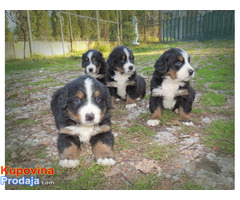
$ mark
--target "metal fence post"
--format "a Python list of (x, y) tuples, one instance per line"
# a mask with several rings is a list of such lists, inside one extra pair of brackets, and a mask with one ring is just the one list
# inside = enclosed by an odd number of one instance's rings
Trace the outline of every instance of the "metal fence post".
[(32, 57), (33, 54), (32, 49), (32, 39), (31, 26), (30, 19), (29, 10), (27, 10), (27, 18), (28, 26), (29, 38), (29, 42), (30, 56)]
[(120, 45), (120, 37), (119, 24), (119, 18), (118, 11), (116, 11), (117, 17), (117, 35), (118, 41), (118, 45)]
[(99, 23), (98, 14), (98, 10), (96, 10), (97, 26), (97, 31), (98, 43), (100, 40), (100, 34)]
[(161, 16), (161, 11), (160, 9), (158, 15), (159, 13), (159, 41), (161, 44), (162, 40), (162, 33), (161, 26), (162, 22), (160, 21), (162, 21)]
[(59, 10), (59, 18), (60, 24), (61, 38), (62, 42), (63, 54), (65, 58), (66, 56), (65, 50), (64, 41), (63, 31), (62, 24), (61, 14)]
[(69, 12), (69, 23), (70, 33), (70, 37), (71, 49), (71, 53), (73, 50), (73, 38), (72, 25), (71, 20), (70, 9)]
[[(119, 24), (120, 34), (120, 44), (124, 43), (123, 42), (122, 29), (122, 12), (123, 11), (119, 10), (119, 22), (120, 26)], [(118, 11), (117, 10), (117, 12), (118, 12)]]

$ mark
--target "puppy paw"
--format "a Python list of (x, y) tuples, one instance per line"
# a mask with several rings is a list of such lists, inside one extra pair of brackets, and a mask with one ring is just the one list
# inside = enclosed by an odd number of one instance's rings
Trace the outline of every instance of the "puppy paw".
[(189, 122), (182, 122), (184, 125), (189, 126), (194, 126), (194, 123), (191, 121), (187, 121)]
[(121, 102), (122, 100), (118, 98), (117, 97), (116, 102)]
[(59, 165), (64, 168), (74, 168), (79, 165), (79, 161), (78, 160), (64, 159), (59, 161)]
[(129, 109), (134, 108), (132, 107), (136, 107), (138, 106), (134, 103), (126, 105), (126, 108)]
[(100, 158), (98, 159), (97, 159), (96, 163), (100, 165), (107, 165), (112, 166), (116, 164), (116, 160), (112, 158)]
[(160, 120), (154, 119), (150, 120), (148, 120), (147, 123), (148, 126), (157, 126), (160, 122)]

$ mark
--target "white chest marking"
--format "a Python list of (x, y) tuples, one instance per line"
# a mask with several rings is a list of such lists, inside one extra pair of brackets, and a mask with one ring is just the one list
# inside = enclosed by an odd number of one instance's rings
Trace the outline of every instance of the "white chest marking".
[(178, 95), (179, 86), (183, 86), (185, 84), (176, 80), (176, 79), (174, 80), (169, 77), (167, 77), (162, 83), (162, 85), (157, 88), (153, 89), (152, 93), (156, 96), (162, 96), (163, 98), (163, 107), (167, 109), (172, 109), (176, 103), (175, 96), (179, 96)]
[(126, 89), (127, 83), (129, 76), (130, 75), (123, 75), (116, 71), (115, 72), (115, 76), (113, 77), (116, 82), (117, 88), (117, 93), (122, 99), (126, 99)]
[(69, 126), (64, 128), (71, 132), (71, 135), (75, 135), (79, 136), (80, 141), (86, 143), (88, 143), (91, 137), (91, 136), (95, 135), (94, 128), (94, 126), (92, 125), (83, 125), (79, 126)]

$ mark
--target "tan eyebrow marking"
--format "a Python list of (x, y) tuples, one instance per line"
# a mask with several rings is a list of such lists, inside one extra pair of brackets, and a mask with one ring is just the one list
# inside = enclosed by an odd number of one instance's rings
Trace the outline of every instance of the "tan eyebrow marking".
[(94, 93), (94, 97), (96, 97), (100, 96), (100, 91), (97, 91)]
[(80, 99), (82, 99), (84, 97), (84, 93), (80, 91), (75, 95)]
[(184, 59), (183, 56), (179, 55), (181, 56), (178, 56), (179, 61), (181, 61), (181, 63)]

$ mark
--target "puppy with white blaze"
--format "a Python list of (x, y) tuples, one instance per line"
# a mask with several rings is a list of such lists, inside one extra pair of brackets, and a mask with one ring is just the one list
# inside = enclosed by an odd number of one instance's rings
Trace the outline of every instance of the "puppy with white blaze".
[(105, 79), (106, 67), (106, 63), (101, 52), (94, 49), (90, 49), (92, 50), (89, 50), (82, 55), (82, 66), (85, 70), (85, 74), (89, 75), (95, 78), (99, 81), (104, 84), (106, 84)]
[(190, 119), (190, 113), (192, 109), (192, 105), (195, 97), (195, 90), (191, 86), (189, 81), (194, 77), (195, 73), (194, 69), (190, 64), (190, 59), (189, 54), (185, 51), (181, 49), (177, 48), (172, 48), (164, 53), (160, 57), (156, 62), (154, 66), (155, 70), (152, 76), (152, 79), (150, 85), (151, 93), (149, 105), (150, 111), (152, 114), (151, 119), (146, 122), (150, 126), (155, 126), (159, 124), (161, 119), (161, 115), (162, 109), (169, 109), (173, 111), (177, 109), (181, 120), (186, 125), (193, 125)]
[(67, 84), (63, 87), (57, 90), (54, 94), (51, 103), (51, 107), (55, 120), (56, 126), (58, 130), (58, 135), (57, 146), (60, 159), (59, 164), (61, 167), (68, 168), (75, 168), (79, 163), (79, 156), (81, 143), (91, 143), (95, 161), (99, 164), (106, 165), (114, 165), (115, 163), (113, 152), (114, 137), (111, 131), (111, 120), (110, 116), (111, 102), (111, 98), (107, 87), (91, 76), (86, 75), (78, 78)]
[(134, 56), (132, 50), (125, 46), (119, 46), (115, 48), (110, 54), (107, 61), (107, 71), (106, 76), (107, 86), (109, 89), (112, 99), (112, 107), (114, 104), (117, 97), (122, 100), (126, 100), (126, 108), (131, 108), (136, 106), (136, 99), (140, 98), (140, 99), (144, 98), (146, 91), (146, 83), (143, 77), (137, 75), (136, 68), (134, 64)]

